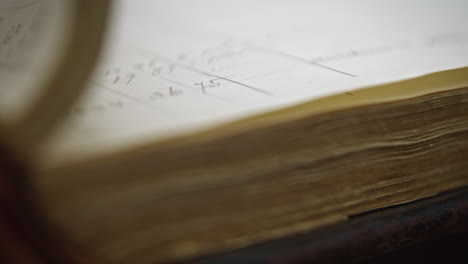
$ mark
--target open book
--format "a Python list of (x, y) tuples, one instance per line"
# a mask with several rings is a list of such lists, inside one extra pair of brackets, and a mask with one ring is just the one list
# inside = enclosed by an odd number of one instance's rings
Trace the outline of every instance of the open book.
[[(0, 116), (3, 146), (27, 172), (26, 205), (36, 208), (37, 224), (65, 249), (73, 248), (73, 254), (111, 263), (155, 263), (180, 260), (241, 247), (343, 221), (355, 214), (427, 197), (468, 184), (468, 10), (466, 1), (336, 1), (181, 1), (114, 1), (110, 19), (106, 1), (2, 1), (0, 8)], [(108, 26), (97, 65), (93, 67), (106, 20)]]

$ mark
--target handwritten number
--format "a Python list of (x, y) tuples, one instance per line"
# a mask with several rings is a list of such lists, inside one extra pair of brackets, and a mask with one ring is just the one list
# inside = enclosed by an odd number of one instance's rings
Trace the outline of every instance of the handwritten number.
[(203, 94), (207, 94), (206, 89), (206, 88), (203, 82), (199, 82), (201, 83), (195, 83), (195, 85), (200, 86)]

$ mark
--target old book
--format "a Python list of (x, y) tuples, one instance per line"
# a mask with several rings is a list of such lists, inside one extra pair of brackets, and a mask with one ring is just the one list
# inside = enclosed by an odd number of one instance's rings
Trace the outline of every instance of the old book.
[[(2, 1), (0, 32), (3, 43), (0, 50), (2, 85), (0, 92), (4, 182), (5, 226), (12, 226), (13, 236), (27, 238), (32, 254), (81, 263), (155, 263), (187, 260), (198, 256), (247, 246), (268, 240), (313, 230), (348, 219), (352, 215), (424, 198), (468, 184), (468, 56), (467, 3), (460, 1), (429, 3), (423, 1), (363, 1), (358, 5), (341, 1), (180, 1), (114, 1), (111, 13), (105, 1), (58, 1)], [(106, 20), (108, 25), (97, 67), (93, 68)]]

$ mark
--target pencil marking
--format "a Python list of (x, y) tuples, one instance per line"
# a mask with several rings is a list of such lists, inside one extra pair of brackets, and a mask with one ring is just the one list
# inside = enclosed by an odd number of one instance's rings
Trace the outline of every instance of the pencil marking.
[(262, 50), (268, 52), (284, 57), (296, 60), (297, 61), (311, 65), (312, 65), (326, 69), (334, 72), (352, 77), (357, 77), (356, 75), (346, 72), (339, 70), (311, 60), (303, 59), (303, 58), (276, 50), (263, 47), (254, 47), (254, 48)]

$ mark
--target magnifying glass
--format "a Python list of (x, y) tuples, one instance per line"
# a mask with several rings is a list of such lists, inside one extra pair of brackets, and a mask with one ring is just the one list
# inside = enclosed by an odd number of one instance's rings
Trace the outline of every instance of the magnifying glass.
[(87, 77), (93, 69), (92, 65), (97, 57), (108, 15), (109, 0), (0, 0), (0, 138), (8, 138), (10, 142), (5, 142), (15, 149), (32, 149), (37, 145), (54, 125), (64, 116), (68, 109), (86, 86)]
[[(44, 245), (50, 245), (51, 250), (59, 251), (59, 245), (43, 227), (34, 211), (25, 209), (31, 204), (25, 200), (24, 189), (19, 182), (26, 180), (28, 173), (18, 163), (26, 161), (32, 156), (37, 146), (66, 113), (86, 87), (86, 82), (99, 52), (109, 11), (109, 0), (0, 0), (0, 140), (0, 210), (2, 214), (0, 221), (0, 230), (4, 236), (0, 243), (5, 251), (1, 258), (18, 260), (22, 262), (41, 263), (35, 259), (37, 249)], [(62, 255), (58, 254), (54, 259), (62, 259)], [(49, 251), (40, 250), (42, 255)], [(32, 221), (24, 225), (23, 221)]]

